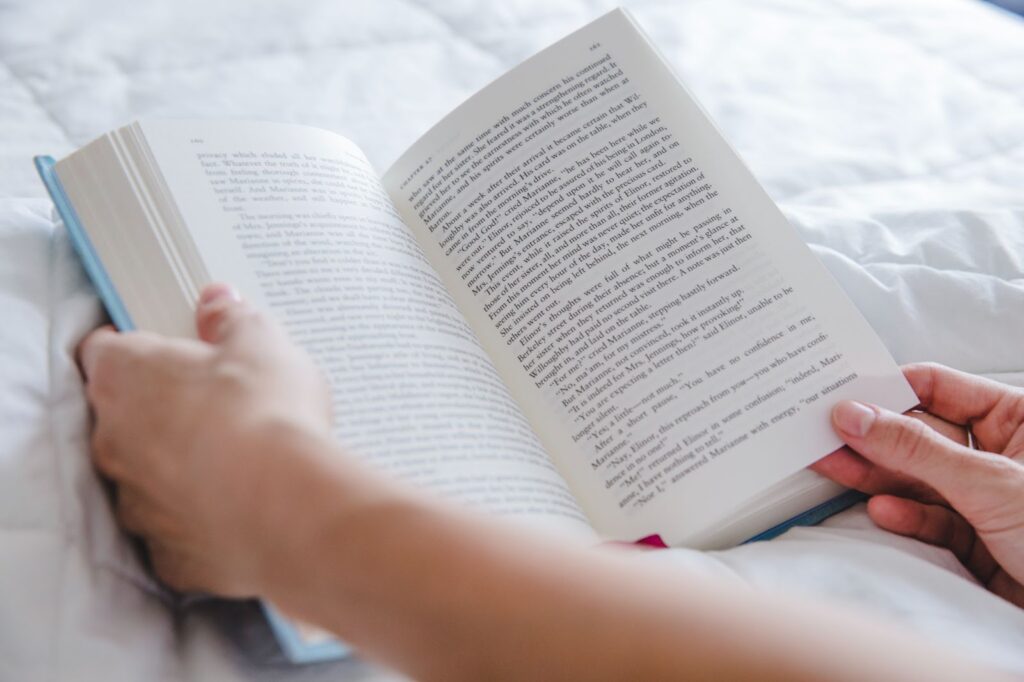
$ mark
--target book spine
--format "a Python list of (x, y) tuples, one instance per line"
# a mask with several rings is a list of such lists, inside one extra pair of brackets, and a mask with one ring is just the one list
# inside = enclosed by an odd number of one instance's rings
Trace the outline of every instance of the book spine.
[(854, 490), (849, 490), (800, 514), (760, 533), (741, 544), (745, 544), (772, 539), (780, 535), (794, 526), (813, 526), (838, 513), (866, 499), (866, 495)]
[(38, 173), (49, 194), (70, 238), (73, 247), (115, 326), (122, 331), (128, 331), (135, 328), (130, 316), (97, 254), (66, 193), (55, 170), (55, 160), (49, 156), (36, 156), (34, 162)]

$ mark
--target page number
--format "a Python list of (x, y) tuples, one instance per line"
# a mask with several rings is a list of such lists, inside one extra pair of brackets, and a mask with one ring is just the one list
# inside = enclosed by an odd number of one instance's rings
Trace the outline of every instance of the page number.
[(204, 144), (205, 140), (202, 138), (190, 138), (189, 142), (192, 144)]
[(599, 49), (601, 45), (601, 43), (599, 42), (595, 42), (589, 46), (589, 51), (593, 51)]

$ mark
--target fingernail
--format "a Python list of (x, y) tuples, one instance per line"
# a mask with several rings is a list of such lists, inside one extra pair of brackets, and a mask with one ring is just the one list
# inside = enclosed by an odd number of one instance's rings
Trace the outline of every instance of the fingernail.
[(843, 401), (834, 408), (833, 414), (834, 422), (840, 430), (852, 436), (863, 437), (868, 433), (877, 416), (875, 410), (862, 403), (854, 401)]
[(230, 285), (222, 283), (215, 283), (207, 286), (202, 290), (199, 302), (200, 305), (206, 305), (221, 300), (230, 300), (239, 301), (241, 298), (237, 290)]

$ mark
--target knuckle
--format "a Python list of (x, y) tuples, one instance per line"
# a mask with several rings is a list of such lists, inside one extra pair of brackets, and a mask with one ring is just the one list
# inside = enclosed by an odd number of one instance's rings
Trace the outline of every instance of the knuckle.
[(100, 404), (120, 394), (125, 379), (134, 378), (137, 372), (159, 359), (160, 348), (157, 335), (142, 331), (125, 334), (109, 334), (94, 343), (90, 355), (90, 364), (86, 384), (86, 395), (93, 404)]
[(907, 418), (894, 420), (891, 440), (893, 450), (905, 460), (912, 463), (927, 455), (931, 441), (928, 432), (928, 427), (922, 422)]
[(233, 395), (238, 393), (247, 391), (252, 381), (251, 376), (251, 368), (242, 363), (226, 359), (216, 363), (213, 367), (212, 373), (217, 383)]
[(1024, 389), (1015, 387), (1009, 389), (1006, 401), (1006, 421), (1015, 427), (1024, 425)]
[(222, 321), (227, 310), (227, 307), (221, 303), (212, 303), (206, 305), (203, 309), (200, 318), (200, 324), (210, 329), (214, 328)]
[(161, 340), (155, 335), (149, 332), (139, 331), (126, 336), (125, 341), (120, 349), (120, 356), (122, 368), (130, 370), (138, 370), (160, 360), (162, 356)]
[(223, 301), (211, 305), (204, 312), (201, 322), (201, 331), (204, 335), (216, 339), (222, 338), (230, 330), (263, 328), (269, 325), (269, 319), (258, 309), (249, 305), (232, 301)]
[(264, 312), (258, 308), (246, 305), (238, 312), (239, 318), (239, 326), (262, 335), (284, 333), (274, 320)]
[(904, 365), (902, 369), (904, 375), (911, 385), (921, 403), (927, 405), (932, 401), (933, 393), (937, 375), (946, 369), (943, 365), (933, 362), (920, 362)]

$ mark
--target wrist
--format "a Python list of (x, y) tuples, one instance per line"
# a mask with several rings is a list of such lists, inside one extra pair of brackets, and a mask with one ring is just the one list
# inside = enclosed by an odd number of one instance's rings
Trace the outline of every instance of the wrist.
[(259, 510), (246, 526), (253, 545), (253, 592), (287, 608), (297, 594), (303, 597), (320, 593), (320, 582), (336, 586), (343, 577), (336, 550), (343, 542), (347, 546), (369, 531), (368, 526), (381, 517), (382, 510), (409, 507), (416, 497), (409, 491), (372, 471), (343, 451), (330, 436), (287, 425), (278, 425), (269, 429), (258, 439), (262, 472), (251, 494), (259, 500), (254, 506)]

